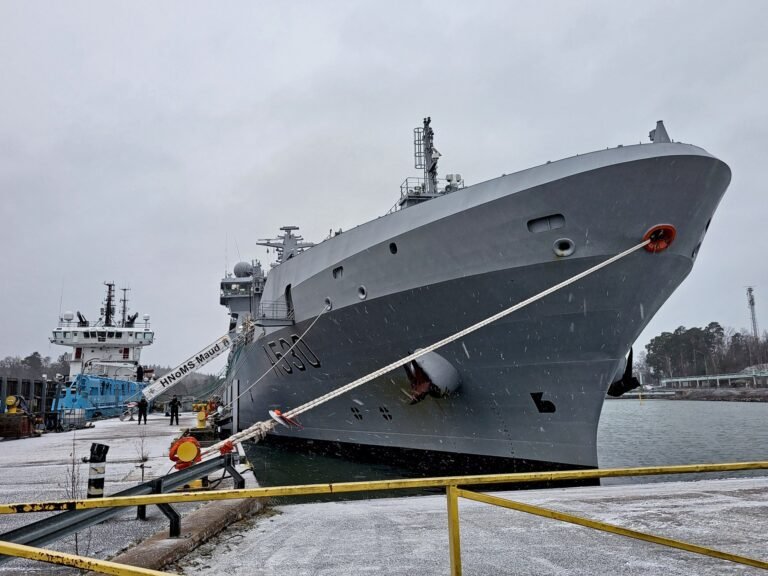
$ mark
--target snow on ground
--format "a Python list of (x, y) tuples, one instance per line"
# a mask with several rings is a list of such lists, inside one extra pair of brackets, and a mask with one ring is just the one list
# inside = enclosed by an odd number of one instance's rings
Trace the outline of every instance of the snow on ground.
[[(267, 576), (311, 576), (373, 574), (429, 576), (449, 573), (446, 501), (443, 495), (406, 498), (278, 506), (270, 513), (236, 525), (185, 559), (178, 567), (185, 575)], [(464, 575), (665, 575), (757, 575), (765, 571), (475, 502), (460, 500), (461, 545)], [(518, 500), (751, 557), (768, 560), (768, 477), (646, 484), (497, 493)]]
[[(146, 455), (145, 480), (165, 475), (173, 465), (168, 456), (172, 439), (179, 434), (179, 425), (170, 426), (168, 417), (153, 413), (149, 415), (147, 425), (138, 426), (136, 421), (105, 420), (96, 422), (94, 428), (62, 433), (48, 433), (41, 437), (1, 442), (2, 464), (0, 468), (0, 502), (35, 502), (85, 496), (87, 487), (88, 465), (81, 458), (89, 456), (91, 443), (96, 442), (110, 446), (107, 458), (105, 482), (105, 494), (111, 494), (141, 483), (141, 454)], [(159, 531), (168, 529), (168, 521), (156, 507), (148, 507), (146, 522), (135, 521), (136, 509), (132, 508), (100, 525), (84, 530), (78, 535), (77, 549), (80, 554), (100, 558), (111, 557), (121, 550)], [(73, 570), (42, 563), (22, 560), (14, 560), (0, 565), (0, 576), (23, 574), (76, 574)], [(21, 514), (17, 515), (0, 515), (0, 534), (43, 518), (46, 514)], [(75, 553), (75, 537), (70, 536), (47, 547), (68, 552)], [(195, 416), (191, 412), (180, 416), (180, 427), (194, 426)], [(73, 493), (71, 477), (78, 479)], [(178, 506), (180, 511), (191, 508)]]

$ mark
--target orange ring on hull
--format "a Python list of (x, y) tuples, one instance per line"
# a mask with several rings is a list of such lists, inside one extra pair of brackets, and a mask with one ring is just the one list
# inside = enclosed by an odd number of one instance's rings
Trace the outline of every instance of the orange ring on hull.
[(653, 227), (647, 231), (642, 240), (651, 240), (645, 247), (645, 250), (654, 253), (660, 252), (666, 250), (672, 243), (676, 236), (676, 228), (672, 225), (666, 224), (662, 224)]

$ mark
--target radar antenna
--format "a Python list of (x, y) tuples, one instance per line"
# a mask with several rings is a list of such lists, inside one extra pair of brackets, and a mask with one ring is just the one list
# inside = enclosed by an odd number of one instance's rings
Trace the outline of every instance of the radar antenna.
[(305, 242), (302, 236), (293, 234), (293, 231), (300, 229), (296, 226), (284, 226), (279, 229), (286, 233), (273, 239), (260, 239), (256, 243), (257, 245), (274, 248), (278, 256), (278, 264), (288, 260), (301, 253), (306, 249), (314, 246), (313, 242)]

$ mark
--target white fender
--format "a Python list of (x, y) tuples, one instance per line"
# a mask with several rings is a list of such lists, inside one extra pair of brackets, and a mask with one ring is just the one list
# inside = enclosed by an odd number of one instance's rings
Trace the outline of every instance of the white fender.
[(461, 385), (461, 378), (455, 367), (447, 360), (439, 354), (435, 352), (431, 352), (413, 361), (424, 371), (432, 384), (437, 388), (440, 396), (447, 396), (456, 393)]

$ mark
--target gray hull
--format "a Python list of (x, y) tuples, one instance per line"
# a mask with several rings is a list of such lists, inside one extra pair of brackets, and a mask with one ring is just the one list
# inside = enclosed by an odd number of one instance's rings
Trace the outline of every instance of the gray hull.
[[(238, 428), (266, 419), (269, 408), (290, 409), (449, 335), (572, 276), (638, 243), (648, 229), (657, 224), (674, 224), (678, 236), (670, 248), (654, 255), (644, 250), (438, 351), (460, 373), (461, 387), (455, 395), (411, 404), (404, 391), (411, 391), (404, 369), (400, 369), (302, 415), (303, 430), (278, 429), (274, 435), (297, 444), (317, 442), (366, 449), (385, 448), (389, 459), (393, 450), (530, 462), (579, 467), (597, 467), (596, 432), (607, 387), (623, 372), (626, 352), (655, 313), (688, 274), (712, 216), (731, 178), (728, 167), (699, 148), (681, 144), (654, 144), (609, 150), (560, 161), (470, 187), (370, 222), (323, 243), (274, 268), (268, 276), (264, 299), (280, 299), (288, 290), (297, 317), (295, 326), (273, 328), (231, 354), (230, 374), (241, 391), (249, 387), (318, 315), (328, 299), (334, 304), (305, 337), (307, 347), (278, 360), (276, 368), (239, 400)], [(570, 257), (556, 257), (552, 244), (559, 238), (570, 238), (576, 250)], [(564, 216), (564, 226), (550, 231), (530, 222), (556, 214)]]

